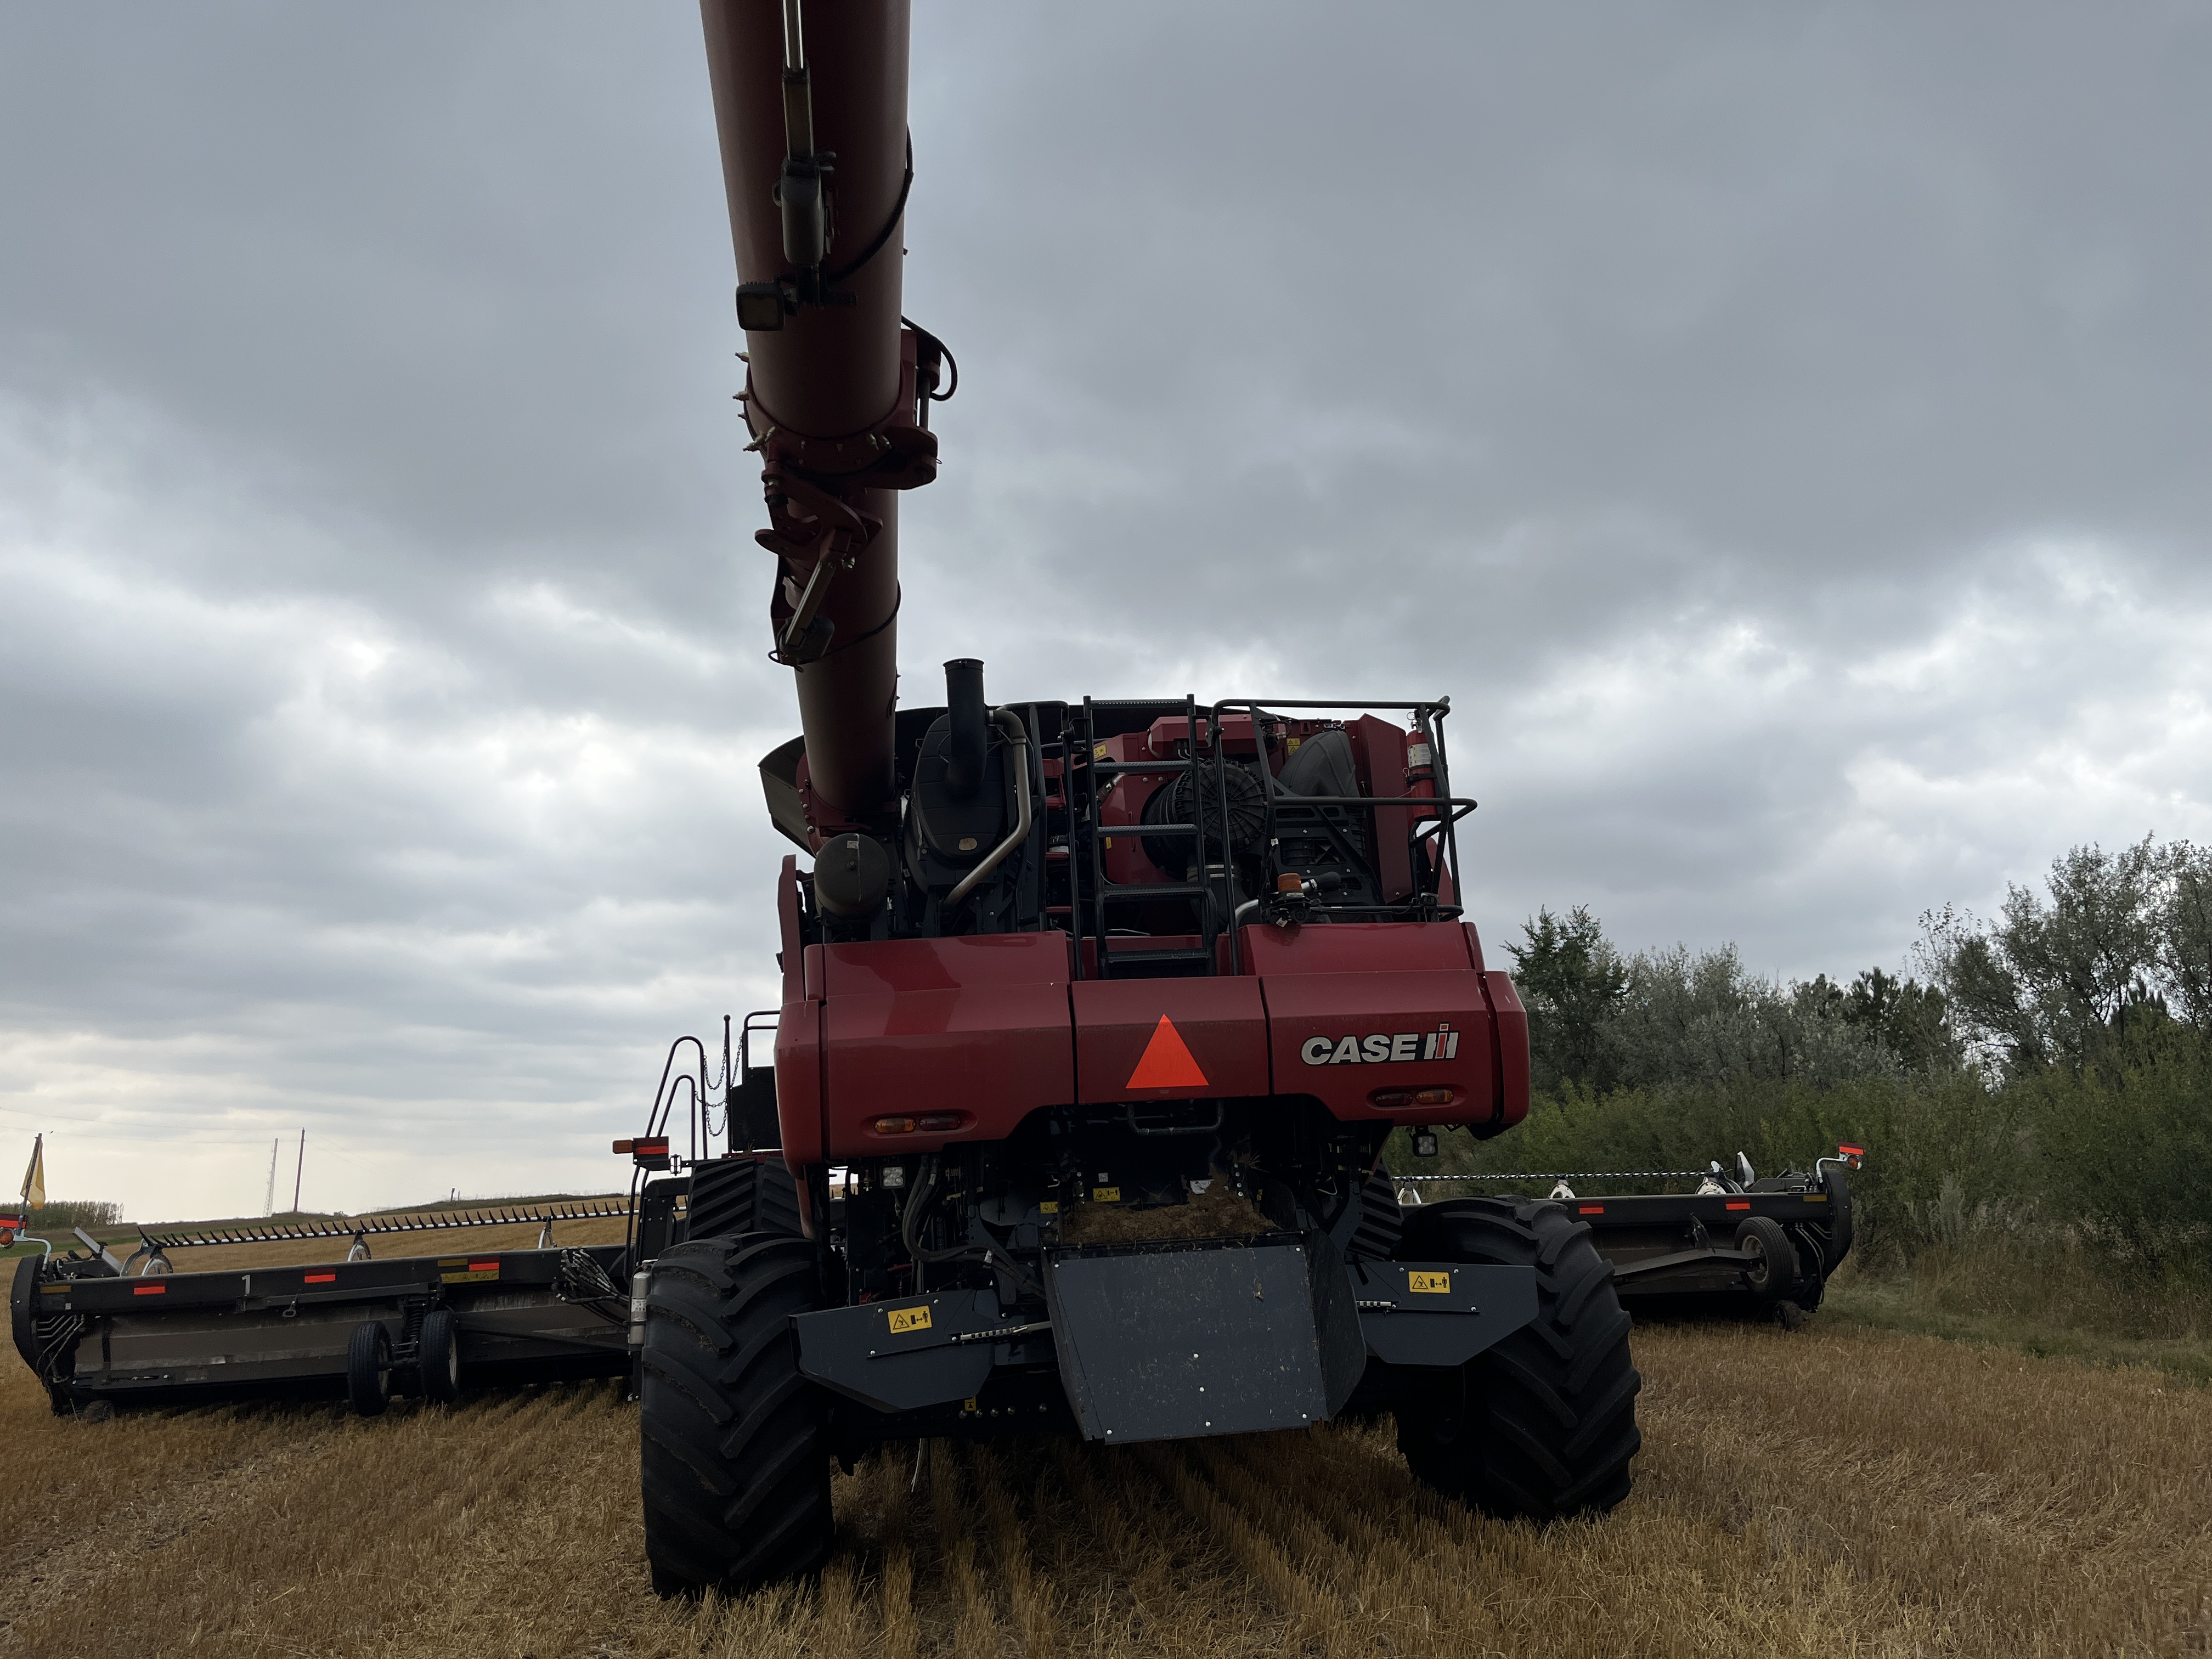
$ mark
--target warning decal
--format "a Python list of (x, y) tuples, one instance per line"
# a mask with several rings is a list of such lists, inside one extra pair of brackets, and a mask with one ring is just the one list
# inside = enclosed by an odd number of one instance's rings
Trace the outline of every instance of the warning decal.
[(888, 1311), (889, 1329), (890, 1334), (896, 1334), (930, 1328), (932, 1322), (931, 1308), (924, 1304), (909, 1308), (894, 1309)]
[(1206, 1086), (1208, 1080), (1170, 1018), (1163, 1013), (1143, 1054), (1124, 1086), (1132, 1089), (1155, 1089)]
[(1449, 1293), (1450, 1290), (1450, 1277), (1449, 1272), (1425, 1271), (1408, 1271), (1408, 1292), (1430, 1293)]

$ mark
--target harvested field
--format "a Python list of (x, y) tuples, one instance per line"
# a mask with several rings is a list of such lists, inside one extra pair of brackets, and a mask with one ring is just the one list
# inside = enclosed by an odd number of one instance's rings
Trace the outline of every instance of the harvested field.
[(2212, 1644), (2212, 1395), (2161, 1376), (1817, 1323), (1807, 1331), (1654, 1327), (1638, 1332), (1645, 1436), (1634, 1497), (1612, 1519), (1541, 1530), (1475, 1520), (1412, 1488), (1386, 1430), (1352, 1429), (1109, 1452), (1051, 1441), (981, 1450), (940, 1446), (911, 1497), (906, 1464), (880, 1459), (836, 1483), (842, 1547), (817, 1586), (700, 1606), (657, 1604), (646, 1590), (635, 1486), (635, 1415), (611, 1384), (482, 1396), (362, 1423), (328, 1407), (212, 1409), (94, 1424), (52, 1419), (26, 1374), (11, 1367), (0, 1401), (14, 1540), (0, 1570), (0, 1655), (465, 1655), (473, 1659), (596, 1656), (1263, 1655), (2021, 1655), (2200, 1653)]

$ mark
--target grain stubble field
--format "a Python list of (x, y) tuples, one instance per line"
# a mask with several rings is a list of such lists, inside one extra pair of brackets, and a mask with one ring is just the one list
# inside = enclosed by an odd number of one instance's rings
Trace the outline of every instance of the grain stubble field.
[(1804, 1332), (1656, 1326), (1638, 1332), (1645, 1437), (1633, 1498), (1610, 1519), (1541, 1530), (1474, 1519), (1412, 1486), (1385, 1428), (1346, 1429), (1112, 1451), (1048, 1441), (983, 1449), (939, 1445), (917, 1491), (906, 1461), (880, 1458), (836, 1480), (841, 1548), (818, 1584), (725, 1602), (659, 1604), (646, 1591), (635, 1480), (635, 1417), (612, 1383), (472, 1396), (452, 1409), (404, 1407), (368, 1423), (330, 1407), (215, 1408), (94, 1424), (52, 1419), (26, 1374), (12, 1370), (0, 1395), (13, 1538), (0, 1569), (0, 1655), (521, 1656), (1018, 1655), (1951, 1655), (2168, 1654), (2212, 1651), (2212, 1395), (2147, 1372), (2102, 1370), (1914, 1337), (1819, 1325)]

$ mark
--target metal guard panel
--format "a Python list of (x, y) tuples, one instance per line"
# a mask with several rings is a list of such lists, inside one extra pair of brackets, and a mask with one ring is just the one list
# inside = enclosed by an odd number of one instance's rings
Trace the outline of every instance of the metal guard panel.
[(1470, 953), (1471, 932), (1457, 922), (1341, 922), (1280, 928), (1267, 924), (1247, 925), (1240, 933), (1240, 951), (1246, 972), (1264, 976), (1376, 972), (1472, 971), (1480, 969), (1480, 960)]
[[(1341, 1121), (1385, 1120), (1401, 1123), (1486, 1121), (1498, 1108), (1498, 1077), (1493, 1041), (1495, 1024), (1480, 975), (1464, 966), (1453, 969), (1313, 972), (1279, 975), (1262, 968), (1275, 1093), (1314, 1095)], [(1371, 1097), (1377, 1091), (1404, 1093), (1449, 1089), (1451, 1099), (1434, 1105), (1377, 1105)], [(1465, 961), (1463, 937), (1453, 927), (1451, 943)], [(1431, 1037), (1441, 1040), (1433, 1056), (1429, 1054)]]
[(1356, 1330), (1316, 1307), (1320, 1236), (1276, 1235), (1258, 1243), (1208, 1242), (1167, 1249), (1108, 1249), (1049, 1253), (1045, 1279), (1064, 1384), (1085, 1438), (1119, 1443), (1294, 1428), (1326, 1419), (1342, 1401), (1331, 1400), (1332, 1382), (1360, 1365)]
[(1006, 1325), (993, 1292), (969, 1290), (794, 1315), (792, 1323), (799, 1342), (801, 1373), (878, 1412), (895, 1413), (973, 1398), (993, 1369), (994, 1344), (988, 1340), (959, 1341)]
[(1079, 1064), (1075, 1098), (1087, 1103), (1269, 1094), (1267, 1012), (1257, 983), (1245, 976), (1084, 981), (1071, 988)]
[(1359, 1307), (1360, 1326), (1368, 1352), (1390, 1365), (1457, 1367), (1535, 1320), (1538, 1310), (1535, 1267), (1520, 1266), (1470, 1266), (1455, 1263), (1353, 1261), (1349, 1267)]
[[(823, 1006), (828, 1157), (837, 1158), (930, 1152), (959, 1139), (1003, 1140), (1030, 1111), (1070, 1100), (1073, 1084), (1074, 1048), (1065, 988), (1056, 986), (1018, 985), (830, 996)], [(878, 1116), (908, 1117), (933, 1113), (959, 1113), (958, 1128), (884, 1134), (874, 1127)]]

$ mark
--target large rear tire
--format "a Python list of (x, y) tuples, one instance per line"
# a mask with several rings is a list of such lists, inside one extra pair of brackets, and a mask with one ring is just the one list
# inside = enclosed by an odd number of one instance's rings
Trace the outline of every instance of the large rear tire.
[(1416, 1480), (1496, 1517), (1545, 1521), (1610, 1510), (1626, 1498), (1632, 1486), (1631, 1462), (1641, 1445), (1633, 1407), (1641, 1383), (1629, 1352), (1630, 1316), (1620, 1307), (1608, 1266), (1591, 1243), (1590, 1229), (1553, 1204), (1472, 1198), (1425, 1206), (1407, 1214), (1401, 1260), (1534, 1267), (1538, 1290), (1538, 1318), (1456, 1370), (1435, 1373), (1399, 1417), (1399, 1445)]
[(663, 1595), (696, 1593), (711, 1586), (737, 1591), (806, 1577), (828, 1559), (833, 1533), (829, 1456), (819, 1390), (800, 1374), (791, 1316), (820, 1307), (819, 1271), (814, 1246), (801, 1237), (752, 1233), (677, 1244), (657, 1259), (649, 1281), (641, 1373), (641, 1482), (647, 1551), (655, 1591)]

